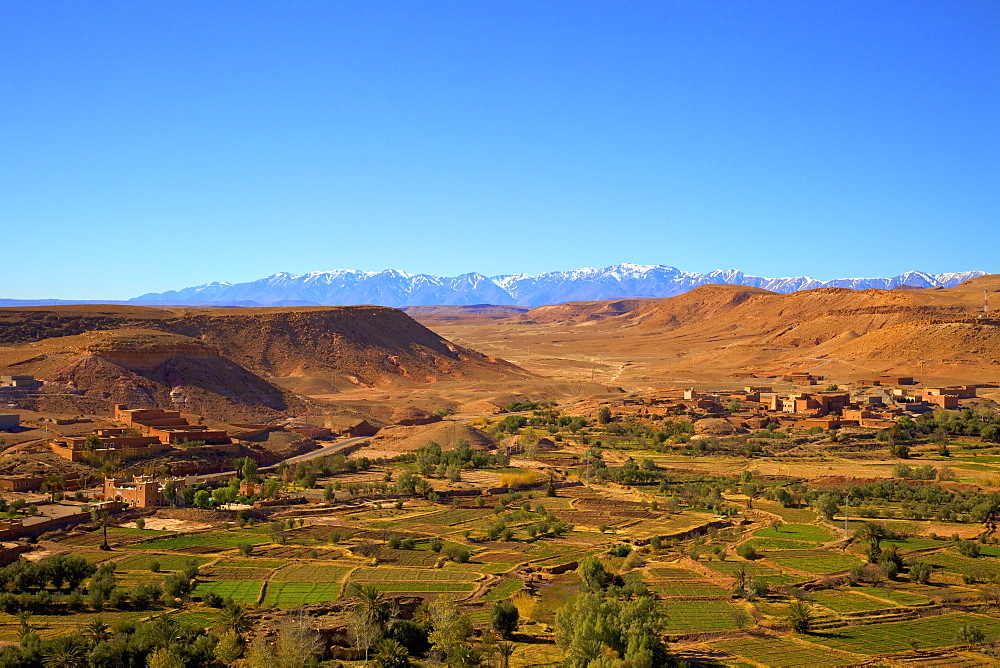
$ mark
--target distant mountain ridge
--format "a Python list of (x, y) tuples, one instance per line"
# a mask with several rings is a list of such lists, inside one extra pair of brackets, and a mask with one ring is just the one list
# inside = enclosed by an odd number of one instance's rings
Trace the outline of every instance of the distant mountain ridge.
[(684, 271), (665, 265), (618, 264), (601, 269), (591, 268), (542, 273), (537, 275), (513, 274), (490, 277), (477, 273), (448, 277), (389, 270), (374, 272), (341, 269), (297, 275), (284, 272), (249, 282), (235, 284), (215, 282), (174, 291), (145, 294), (128, 301), (139, 304), (259, 306), (284, 305), (343, 305), (366, 304), (396, 307), (408, 306), (493, 304), (532, 307), (575, 301), (592, 301), (632, 297), (661, 298), (675, 296), (705, 284), (726, 284), (756, 287), (780, 293), (828, 287), (891, 289), (900, 286), (925, 287), (953, 287), (969, 279), (987, 274), (983, 270), (935, 274), (911, 271), (889, 278), (844, 278), (824, 282), (808, 277), (767, 278), (748, 275), (738, 270), (718, 270), (705, 274)]

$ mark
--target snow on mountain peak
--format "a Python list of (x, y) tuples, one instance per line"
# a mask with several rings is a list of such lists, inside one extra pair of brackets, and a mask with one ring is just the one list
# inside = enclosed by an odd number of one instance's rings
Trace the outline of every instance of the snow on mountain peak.
[(706, 274), (683, 271), (671, 266), (622, 263), (601, 269), (590, 267), (531, 275), (522, 273), (493, 276), (472, 272), (453, 277), (418, 274), (392, 269), (377, 272), (346, 269), (316, 271), (298, 275), (284, 272), (246, 283), (213, 282), (176, 291), (145, 294), (130, 301), (137, 303), (242, 304), (269, 304), (290, 301), (328, 305), (377, 304), (384, 306), (498, 304), (534, 306), (572, 301), (614, 299), (632, 296), (651, 297), (670, 297), (702, 285), (716, 283), (751, 286), (782, 293), (825, 287), (844, 287), (854, 289), (888, 289), (901, 285), (920, 287), (953, 287), (964, 281), (987, 274), (982, 271), (951, 272), (933, 275), (912, 270), (891, 278), (848, 278), (820, 281), (807, 276), (771, 278), (751, 276), (737, 269), (715, 270)]

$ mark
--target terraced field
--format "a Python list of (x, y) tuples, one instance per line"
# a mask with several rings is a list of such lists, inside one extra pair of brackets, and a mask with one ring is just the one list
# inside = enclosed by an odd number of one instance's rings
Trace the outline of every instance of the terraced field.
[(665, 626), (665, 632), (672, 635), (681, 634), (731, 630), (738, 628), (738, 611), (729, 601), (679, 601), (669, 604), (669, 618)]
[(796, 668), (804, 666), (839, 666), (852, 665), (866, 661), (867, 657), (827, 648), (795, 638), (775, 637), (759, 637), (749, 636), (736, 639), (730, 639), (710, 643), (712, 647), (757, 664), (779, 668)]
[(255, 603), (258, 598), (262, 582), (258, 581), (245, 581), (219, 580), (202, 582), (197, 585), (194, 593), (198, 596), (204, 596), (210, 592), (226, 598), (230, 598), (236, 601), (251, 604)]
[(907, 621), (872, 625), (845, 627), (812, 635), (810, 640), (828, 647), (850, 652), (870, 655), (903, 651), (911, 648), (911, 642), (915, 640), (920, 648), (930, 648), (952, 646), (960, 644), (956, 639), (956, 632), (964, 623), (980, 627), (985, 632), (988, 642), (1000, 638), (1000, 620), (976, 614), (959, 613), (942, 615)]
[(341, 594), (343, 585), (339, 582), (290, 582), (272, 581), (267, 583), (263, 605), (281, 608), (291, 608), (299, 605), (335, 601)]

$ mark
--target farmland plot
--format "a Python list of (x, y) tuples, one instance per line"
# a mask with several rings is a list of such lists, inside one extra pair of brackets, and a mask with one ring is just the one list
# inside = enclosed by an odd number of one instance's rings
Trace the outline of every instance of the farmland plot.
[(852, 665), (866, 661), (866, 657), (820, 646), (792, 638), (762, 637), (747, 637), (713, 642), (711, 646), (736, 656), (743, 657), (758, 663), (777, 668), (794, 668), (802, 666), (837, 666)]
[(956, 631), (964, 624), (979, 626), (985, 633), (987, 642), (995, 641), (1000, 635), (1000, 620), (976, 614), (958, 613), (892, 623), (846, 627), (815, 634), (810, 639), (827, 647), (864, 654), (880, 654), (904, 651), (910, 648), (911, 641), (916, 641), (921, 648), (947, 647), (959, 644), (955, 637)]

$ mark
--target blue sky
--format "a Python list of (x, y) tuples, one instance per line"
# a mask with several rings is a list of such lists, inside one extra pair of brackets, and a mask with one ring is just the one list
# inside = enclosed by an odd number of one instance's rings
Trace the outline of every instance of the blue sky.
[(219, 280), (246, 281), (279, 271), (392, 268), (434, 274), (538, 272), (628, 262), (671, 265), (694, 272), (733, 267), (759, 275), (829, 278), (978, 269), (1000, 271), (1000, 4), (994, 0), (615, 2), (377, 2), (152, 2), (5, 0), (0, 6), (0, 221), (3, 270), (0, 297), (116, 299)]

